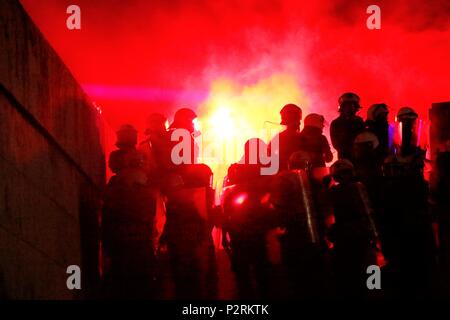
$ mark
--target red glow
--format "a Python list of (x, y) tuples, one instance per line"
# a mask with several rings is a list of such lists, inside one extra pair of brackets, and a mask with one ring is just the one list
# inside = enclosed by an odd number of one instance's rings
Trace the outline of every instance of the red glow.
[(376, 253), (376, 264), (381, 267), (383, 267), (387, 265), (387, 263), (388, 263), (380, 249)]
[(265, 205), (269, 204), (270, 198), (270, 193), (266, 193), (261, 199), (260, 203), (263, 205)]
[[(68, 66), (80, 83), (104, 86), (119, 86), (149, 88), (158, 88), (164, 92), (208, 92), (212, 81), (225, 77), (243, 85), (251, 84), (276, 72), (289, 71), (296, 76), (300, 87), (304, 89), (315, 112), (323, 112), (329, 120), (336, 115), (338, 95), (347, 90), (353, 90), (361, 95), (364, 109), (371, 103), (384, 101), (395, 110), (404, 105), (415, 107), (424, 118), (432, 101), (448, 100), (448, 75), (450, 71), (449, 10), (447, 0), (424, 2), (419, 0), (377, 1), (382, 11), (382, 29), (371, 31), (366, 28), (366, 9), (371, 1), (260, 1), (250, 0), (231, 3), (227, 1), (158, 1), (136, 0), (131, 2), (78, 0), (82, 15), (82, 30), (70, 32), (65, 26), (67, 1), (51, 0), (20, 0), (25, 8), (52, 45)], [(127, 101), (91, 96), (103, 107), (105, 116), (115, 128), (124, 122), (132, 122), (142, 129), (144, 116), (153, 110), (163, 110), (171, 117), (173, 110), (181, 105), (197, 106), (198, 100), (189, 93), (185, 95), (163, 95), (163, 99), (137, 101), (136, 97)], [(278, 121), (278, 106), (274, 106), (273, 120)]]
[(234, 204), (238, 206), (242, 205), (246, 200), (248, 197), (249, 196), (245, 193), (240, 193), (242, 194), (237, 195), (234, 200)]
[(335, 222), (335, 217), (332, 213), (331, 215), (328, 215), (325, 220), (325, 223), (327, 227), (328, 227), (332, 226)]
[[(279, 94), (280, 87), (294, 86), (299, 102), (305, 113), (314, 112), (323, 114), (329, 122), (337, 116), (337, 96), (348, 90), (357, 92), (361, 97), (363, 118), (371, 103), (386, 102), (391, 108), (391, 120), (400, 107), (407, 105), (416, 109), (422, 118), (427, 118), (427, 111), (432, 102), (448, 100), (450, 65), (448, 54), (450, 50), (450, 12), (447, 0), (424, 2), (420, 0), (376, 1), (382, 12), (381, 30), (368, 30), (366, 25), (368, 1), (308, 1), (286, 0), (265, 1), (249, 0), (234, 2), (224, 1), (158, 1), (136, 0), (130, 2), (77, 0), (82, 18), (81, 30), (71, 31), (65, 28), (67, 1), (53, 0), (21, 0), (24, 7), (48, 40), (92, 99), (101, 107), (102, 114), (114, 130), (124, 123), (131, 123), (143, 133), (147, 114), (156, 111), (164, 113), (170, 120), (177, 108), (187, 106), (197, 110), (201, 121), (213, 107), (208, 102), (214, 102), (214, 85), (223, 80), (233, 86), (230, 97), (221, 102), (228, 106), (228, 100), (237, 98), (237, 105), (231, 106), (239, 118), (241, 110), (258, 117), (249, 120), (245, 116), (233, 129), (244, 142), (248, 137), (243, 137), (250, 121), (260, 124), (263, 120), (279, 122), (279, 108), (292, 96)], [(213, 169), (217, 183), (226, 171), (228, 162)], [(246, 106), (260, 107), (263, 102), (266, 106), (258, 112), (250, 111)], [(255, 91), (267, 93), (269, 97), (255, 95)], [(229, 129), (227, 122), (219, 123)], [(275, 92), (276, 99), (269, 96)]]

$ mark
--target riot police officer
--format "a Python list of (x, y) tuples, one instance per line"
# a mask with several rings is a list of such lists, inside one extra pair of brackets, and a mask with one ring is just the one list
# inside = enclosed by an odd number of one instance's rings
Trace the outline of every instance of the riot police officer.
[[(169, 134), (173, 137), (174, 131), (179, 130), (185, 130), (190, 136), (190, 142), (185, 142), (190, 145), (189, 150), (182, 150), (179, 155), (182, 158), (188, 160), (182, 162), (185, 164), (192, 164), (197, 163), (198, 153), (199, 148), (195, 142), (195, 121), (197, 117), (196, 113), (192, 110), (188, 108), (182, 108), (177, 110), (174, 116), (174, 119), (172, 123), (169, 127)], [(188, 152), (191, 153), (187, 155), (183, 152)], [(171, 145), (174, 145), (178, 142), (176, 142)]]
[(233, 164), (229, 167), (225, 187), (222, 198), (224, 217), (222, 226), (223, 234), (223, 245), (229, 254), (233, 271), (236, 277), (239, 298), (256, 298), (267, 297), (271, 293), (269, 289), (271, 265), (269, 260), (267, 236), (269, 232), (275, 226), (275, 219), (269, 201), (270, 182), (273, 176), (261, 175), (260, 169), (262, 165), (257, 151), (264, 146), (264, 142), (258, 139), (250, 139), (245, 145), (245, 151), (241, 162)]
[(319, 232), (317, 208), (314, 201), (313, 190), (310, 179), (311, 163), (309, 153), (302, 151), (297, 151), (291, 155), (288, 165), (288, 171), (281, 172), (274, 177), (271, 187), (271, 203), (279, 216), (278, 225), (285, 231), (280, 237), (283, 261), (289, 279), (288, 294), (292, 298), (324, 297), (327, 293), (325, 289), (326, 277), (324, 261), (324, 242)]
[[(213, 226), (210, 218), (214, 200), (214, 192), (212, 188), (212, 171), (206, 164), (197, 164), (196, 156), (197, 152), (193, 135), (195, 130), (194, 122), (196, 115), (192, 110), (185, 108), (177, 110), (169, 132), (172, 136), (176, 130), (181, 130), (181, 141), (175, 141), (182, 144), (184, 139), (189, 139), (183, 143), (188, 146), (187, 150), (180, 150), (183, 161), (178, 163), (172, 158), (172, 168), (164, 178), (163, 191), (167, 197), (166, 210), (166, 221), (163, 233), (160, 239), (161, 245), (167, 245), (167, 252), (169, 257), (177, 298), (196, 298), (209, 299), (214, 298), (216, 294), (217, 275), (214, 246), (211, 234)], [(173, 155), (174, 144), (172, 143), (171, 154)]]
[[(441, 271), (447, 284), (450, 279), (450, 139), (447, 143), (447, 149), (438, 153), (433, 174), (435, 177), (433, 185), (432, 200), (433, 198), (433, 210), (439, 224), (439, 254)], [(449, 293), (447, 289), (447, 295)]]
[(331, 167), (331, 174), (334, 180), (338, 183), (330, 188), (329, 193), (329, 197), (335, 218), (335, 222), (329, 233), (329, 239), (334, 244), (333, 249), (333, 261), (336, 279), (338, 293), (348, 297), (364, 297), (366, 290), (366, 268), (376, 262), (374, 248), (378, 235), (374, 224), (370, 206), (364, 185), (355, 180), (355, 175), (354, 168), (351, 162), (345, 159), (342, 159), (335, 162)]
[(309, 154), (310, 159), (312, 168), (319, 167), (325, 167), (325, 162), (332, 162), (333, 156), (327, 138), (322, 134), (325, 123), (325, 120), (323, 116), (315, 113), (311, 113), (306, 116), (304, 120), (304, 127), (300, 134), (300, 141), (301, 149)]
[(354, 93), (350, 92), (346, 92), (338, 99), (340, 116), (332, 121), (330, 127), (330, 134), (333, 147), (338, 151), (338, 159), (352, 159), (352, 154), (353, 142), (357, 135), (363, 131), (365, 126), (362, 118), (355, 114), (361, 109), (360, 102), (360, 97)]
[(379, 142), (379, 146), (380, 154), (384, 157), (388, 156), (389, 148), (389, 126), (388, 117), (389, 113), (388, 106), (384, 103), (380, 103), (376, 104), (373, 104), (367, 111), (366, 126), (368, 130), (374, 134), (377, 138)]
[(279, 171), (287, 170), (288, 166), (288, 160), (291, 154), (301, 149), (300, 140), (300, 135), (299, 133), (302, 116), (302, 112), (301, 108), (294, 104), (287, 104), (280, 110), (281, 120), (280, 124), (286, 126), (286, 129), (280, 133), (276, 139), (278, 139), (278, 144), (274, 145), (274, 140), (269, 144), (268, 149), (270, 153), (275, 153), (279, 158)]
[(148, 183), (148, 178), (145, 171), (145, 156), (135, 148), (137, 137), (137, 132), (131, 125), (124, 125), (117, 133), (117, 145), (120, 150), (113, 151), (109, 160), (110, 166), (116, 174), (110, 180), (107, 186), (104, 199), (104, 208), (102, 218), (102, 238), (106, 256), (110, 259), (110, 267), (105, 276), (105, 289), (107, 294), (115, 298), (148, 298), (152, 296), (154, 261), (152, 242), (153, 221), (155, 213), (155, 196), (153, 190)]
[(137, 131), (132, 125), (126, 124), (122, 125), (116, 133), (117, 139), (115, 144), (118, 149), (111, 152), (108, 161), (108, 165), (111, 171), (115, 174), (117, 174), (124, 169), (130, 166), (130, 155), (136, 153), (137, 135)]
[(173, 166), (171, 160), (171, 143), (169, 133), (167, 129), (167, 119), (163, 114), (157, 113), (153, 113), (148, 116), (146, 123), (146, 128), (144, 133), (146, 137), (143, 141), (139, 143), (138, 149), (145, 157), (145, 170), (150, 184), (154, 189), (155, 195), (157, 203), (153, 234), (153, 247), (156, 254), (159, 250), (159, 242), (165, 221), (165, 196), (163, 192), (163, 184)]
[(383, 181), (382, 192), (383, 210), (381, 211), (380, 222), (384, 254), (388, 261), (388, 275), (392, 276), (393, 291), (398, 293), (424, 297), (430, 293), (433, 286), (433, 276), (435, 265), (435, 245), (428, 202), (429, 188), (423, 174), (425, 152), (417, 144), (418, 138), (416, 128), (417, 114), (412, 108), (404, 107), (399, 110), (397, 117), (401, 124), (401, 140), (397, 146), (396, 153), (392, 154), (385, 159), (383, 166), (384, 183)]
[(147, 171), (149, 175), (149, 178), (157, 184), (157, 180), (163, 176), (162, 172), (166, 171), (170, 169), (170, 137), (166, 127), (167, 119), (165, 116), (159, 113), (151, 113), (147, 119), (147, 125), (144, 133), (146, 137), (143, 141), (139, 143), (138, 149), (146, 156)]

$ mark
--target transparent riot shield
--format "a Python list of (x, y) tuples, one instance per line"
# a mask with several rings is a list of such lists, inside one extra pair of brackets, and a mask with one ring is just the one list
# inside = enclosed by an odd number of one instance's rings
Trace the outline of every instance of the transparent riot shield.
[(301, 214), (306, 223), (309, 241), (314, 244), (318, 244), (319, 240), (317, 225), (317, 216), (314, 205), (311, 186), (308, 174), (305, 170), (294, 170), (293, 172), (298, 180), (298, 188), (297, 192), (299, 193), (301, 201), (300, 210), (299, 214)]

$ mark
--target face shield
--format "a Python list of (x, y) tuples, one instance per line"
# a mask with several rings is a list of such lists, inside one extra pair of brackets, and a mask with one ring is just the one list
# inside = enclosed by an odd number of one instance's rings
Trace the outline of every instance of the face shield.
[(428, 147), (428, 135), (429, 123), (421, 119), (417, 118), (402, 119), (401, 122), (397, 117), (395, 121), (390, 128), (390, 143), (394, 148), (397, 152), (401, 152), (403, 154), (407, 154), (414, 153), (419, 148), (425, 151)]

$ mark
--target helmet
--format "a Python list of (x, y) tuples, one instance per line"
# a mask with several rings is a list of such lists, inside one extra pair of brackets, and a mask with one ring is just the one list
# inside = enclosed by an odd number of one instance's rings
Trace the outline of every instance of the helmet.
[(163, 131), (167, 128), (166, 127), (167, 118), (163, 115), (159, 113), (153, 113), (148, 116), (147, 121), (147, 129), (145, 130), (145, 134), (150, 134), (150, 132), (155, 131)]
[(339, 160), (338, 160), (334, 163), (333, 164), (330, 169), (331, 169), (331, 175), (334, 176), (339, 175), (345, 172), (349, 172), (353, 173), (354, 169), (354, 167), (352, 163), (349, 160), (345, 159), (341, 159)]
[(341, 106), (345, 103), (355, 103), (359, 105), (360, 101), (360, 97), (356, 94), (352, 92), (346, 92), (340, 96), (338, 100), (339, 106)]
[(184, 128), (188, 127), (193, 126), (192, 122), (197, 117), (196, 113), (192, 110), (188, 108), (182, 108), (178, 110), (177, 110), (174, 116), (174, 118), (173, 122), (170, 126), (170, 128)]
[(355, 144), (364, 144), (371, 143), (372, 145), (372, 149), (374, 149), (378, 147), (379, 143), (379, 141), (376, 135), (370, 132), (366, 131), (367, 132), (363, 132), (357, 135), (354, 141)]
[(398, 111), (397, 115), (397, 119), (401, 122), (407, 120), (414, 120), (418, 118), (418, 114), (415, 111), (415, 110), (410, 107), (403, 107)]
[(356, 94), (352, 92), (346, 92), (339, 97), (338, 101), (340, 108), (339, 107), (339, 112), (341, 112), (345, 106), (353, 106), (358, 110), (361, 108), (360, 103), (360, 97)]
[(127, 147), (132, 147), (136, 145), (137, 143), (137, 131), (133, 126), (129, 124), (124, 124), (126, 125), (122, 125), (116, 133), (117, 135), (117, 140), (116, 145), (118, 148)]
[(315, 113), (311, 113), (306, 116), (304, 120), (304, 125), (318, 128), (322, 129), (324, 126), (325, 120), (323, 116)]
[(178, 110), (177, 110), (174, 116), (174, 122), (181, 121), (191, 121), (198, 117), (197, 116), (195, 112), (191, 109), (187, 108), (182, 108)]
[(301, 108), (294, 104), (287, 104), (281, 109), (280, 113), (281, 117), (281, 121), (280, 124), (284, 125), (296, 123), (300, 123), (300, 121), (302, 118), (302, 112)]
[(122, 125), (116, 133), (119, 134), (125, 133), (128, 132), (136, 132), (137, 134), (137, 130), (134, 128), (135, 127), (129, 124), (125, 124), (123, 125)]
[(367, 120), (375, 120), (382, 114), (388, 114), (389, 112), (387, 105), (384, 103), (381, 103), (377, 104), (373, 104), (367, 111)]

